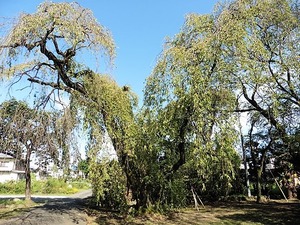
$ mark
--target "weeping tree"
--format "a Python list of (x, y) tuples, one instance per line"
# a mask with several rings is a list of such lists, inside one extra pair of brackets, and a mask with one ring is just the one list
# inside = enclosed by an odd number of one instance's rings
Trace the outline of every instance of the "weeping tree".
[[(196, 155), (192, 155), (200, 167), (211, 166), (216, 162), (216, 168), (220, 169), (223, 181), (232, 181), (235, 152), (233, 148), (236, 132), (234, 126), (236, 122), (236, 113), (245, 112), (258, 112), (273, 130), (274, 128), (288, 147), (289, 143), (288, 136), (293, 134), (298, 127), (299, 101), (299, 1), (278, 0), (274, 1), (263, 0), (257, 1), (236, 0), (229, 3), (219, 5), (212, 15), (202, 15), (192, 14), (188, 16), (182, 29), (174, 38), (167, 41), (163, 54), (159, 59), (153, 73), (147, 80), (145, 96), (145, 103), (148, 111), (157, 119), (160, 115), (165, 118), (157, 124), (159, 130), (163, 130), (162, 139), (168, 143), (170, 150), (168, 154), (175, 156), (169, 169), (171, 174), (187, 162), (187, 154), (193, 149)], [(205, 158), (203, 153), (207, 153), (211, 157)]]
[[(88, 132), (88, 150), (96, 162), (97, 151), (101, 148), (105, 134), (109, 134), (123, 169), (128, 173), (126, 164), (130, 155), (130, 131), (133, 118), (132, 109), (137, 100), (128, 87), (119, 87), (113, 79), (106, 75), (97, 74), (78, 61), (80, 55), (91, 54), (95, 56), (96, 62), (100, 55), (112, 62), (115, 54), (115, 47), (112, 36), (107, 29), (97, 22), (90, 10), (83, 8), (76, 3), (55, 3), (47, 2), (41, 4), (34, 14), (22, 14), (11, 28), (9, 33), (1, 38), (0, 47), (1, 51), (0, 58), (1, 78), (15, 84), (27, 81), (30, 87), (34, 88), (38, 86), (43, 88), (37, 91), (35, 104), (39, 107), (55, 107), (58, 102), (62, 104), (67, 98), (70, 108), (69, 118), (65, 120), (75, 128), (77, 124), (81, 124)], [(68, 146), (63, 145), (63, 150)], [(63, 136), (61, 140), (67, 140)]]
[[(251, 136), (261, 139), (260, 143), (267, 142), (263, 145), (256, 146), (256, 151), (263, 153), (256, 155), (256, 168), (263, 164), (266, 151), (270, 151), (270, 146), (267, 140), (275, 138), (277, 143), (282, 143), (284, 147), (284, 154), (290, 155), (291, 138), (296, 132), (299, 126), (299, 51), (300, 53), (299, 44), (299, 1), (295, 0), (279, 0), (273, 1), (261, 0), (259, 1), (234, 1), (227, 5), (220, 8), (216, 15), (216, 28), (215, 32), (222, 41), (222, 55), (232, 67), (224, 72), (228, 82), (228, 87), (236, 90), (237, 107), (236, 112), (247, 112), (251, 122), (257, 120), (257, 113), (261, 116), (260, 121), (264, 121), (265, 125), (260, 127), (256, 134)], [(272, 132), (266, 132), (266, 127), (272, 127)], [(262, 173), (262, 168), (258, 169), (258, 175)], [(260, 199), (260, 195), (258, 191), (258, 202)], [(250, 123), (250, 128), (254, 125)], [(251, 150), (255, 150), (253, 146)]]
[[(189, 15), (181, 31), (174, 38), (167, 41), (165, 48), (152, 74), (148, 79), (145, 91), (145, 107), (139, 118), (135, 119), (132, 110), (137, 100), (127, 87), (120, 87), (109, 76), (97, 74), (78, 61), (79, 55), (89, 52), (99, 55), (104, 55), (111, 61), (114, 57), (114, 44), (110, 33), (94, 19), (91, 11), (83, 8), (76, 3), (42, 3), (35, 14), (22, 14), (8, 34), (1, 39), (1, 77), (14, 82), (27, 80), (32, 87), (43, 86), (37, 102), (39, 106), (45, 106), (52, 102), (61, 102), (63, 97), (67, 97), (70, 104), (70, 123), (82, 123), (88, 134), (88, 149), (93, 159), (91, 163), (97, 165), (97, 153), (108, 134), (117, 153), (119, 162), (126, 177), (127, 186), (132, 189), (134, 197), (140, 206), (148, 205), (158, 202), (172, 203), (174, 199), (166, 190), (175, 190), (174, 184), (186, 185), (179, 179), (186, 166), (204, 180), (214, 179), (212, 171), (219, 173), (217, 187), (227, 193), (234, 182), (237, 155), (234, 149), (237, 134), (234, 128), (236, 121), (236, 112), (258, 111), (284, 138), (294, 128), (286, 129), (286, 121), (297, 121), (296, 116), (299, 111), (298, 91), (299, 57), (299, 9), (297, 1), (278, 0), (274, 2), (265, 0), (255, 1), (247, 1), (237, 0), (216, 9), (215, 13), (210, 15)], [(287, 117), (283, 106), (287, 102), (290, 106), (291, 116)], [(205, 186), (209, 182), (201, 182)]]
[(24, 161), (25, 169), (25, 178), (26, 182), (25, 191), (25, 200), (31, 200), (31, 173), (30, 169), (31, 163), (31, 156), (33, 152), (39, 155), (41, 160), (45, 158), (49, 158), (53, 159), (57, 158), (58, 153), (57, 150), (59, 146), (55, 139), (53, 129), (56, 122), (55, 117), (50, 113), (39, 111), (31, 108), (24, 102), (17, 101), (13, 99), (2, 103), (0, 107), (1, 129), (1, 145), (3, 150), (14, 155), (19, 162)]
[(136, 159), (129, 162), (130, 168), (130, 174), (133, 178), (134, 183), (130, 186), (132, 190), (133, 197), (137, 202), (137, 208), (149, 207), (158, 210), (163, 210), (169, 208), (186, 206), (191, 203), (192, 196), (191, 187), (207, 199), (218, 199), (221, 195), (225, 196), (229, 194), (236, 180), (236, 169), (239, 165), (239, 158), (234, 148), (234, 130), (230, 131), (217, 133), (213, 131), (212, 136), (218, 136), (203, 140), (203, 135), (210, 136), (204, 131), (200, 134), (195, 128), (195, 123), (187, 124), (186, 120), (191, 119), (191, 115), (197, 116), (183, 107), (182, 110), (175, 107), (175, 104), (170, 103), (157, 115), (150, 113), (147, 108), (138, 119), (138, 127), (136, 137), (137, 141), (134, 152)]
[[(156, 149), (153, 159), (167, 162), (166, 171), (164, 176), (168, 181), (187, 161), (187, 156), (191, 151), (193, 159), (197, 159), (195, 165), (199, 164), (199, 169), (215, 165), (222, 175), (220, 176), (229, 187), (234, 174), (234, 163), (236, 156), (234, 149), (236, 113), (256, 111), (285, 138), (294, 128), (287, 129), (286, 122), (286, 108), (281, 106), (288, 104), (292, 110), (289, 118), (297, 123), (299, 104), (298, 98), (299, 45), (295, 44), (299, 38), (299, 6), (297, 1), (291, 1), (279, 0), (274, 2), (268, 1), (237, 1), (218, 6), (212, 15), (201, 15), (193, 14), (188, 16), (182, 29), (174, 38), (167, 41), (165, 48), (152, 74), (147, 80), (145, 91), (145, 103), (146, 113), (151, 114), (150, 118), (158, 123), (150, 128), (161, 139), (153, 146), (149, 146), (149, 151)], [(210, 156), (204, 158), (205, 153)]]
[[(92, 184), (95, 186), (94, 193), (98, 201), (107, 199), (109, 193), (104, 191), (107, 187), (107, 183), (114, 182), (114, 169), (120, 172), (119, 176), (115, 177), (125, 181), (120, 185), (128, 188), (133, 181), (130, 175), (131, 168), (129, 164), (130, 159), (134, 158), (134, 151), (135, 139), (134, 135), (136, 127), (134, 119), (133, 108), (137, 103), (135, 95), (131, 93), (128, 87), (119, 87), (114, 80), (108, 76), (100, 76), (95, 74), (95, 76), (86, 80), (87, 88), (91, 100), (87, 105), (83, 96), (79, 95), (72, 99), (71, 106), (73, 106), (75, 111), (83, 113), (83, 124), (87, 132), (88, 138), (87, 146), (89, 162), (89, 176), (92, 180)], [(107, 150), (107, 143), (111, 143), (108, 148), (113, 147), (117, 155), (119, 165), (108, 163), (98, 154)], [(124, 204), (118, 203), (119, 200), (116, 199), (116, 209), (119, 209), (119, 206)], [(112, 164), (115, 169), (105, 168), (111, 166)], [(123, 197), (125, 196), (126, 189), (123, 189)], [(114, 190), (119, 188), (121, 186), (113, 187)], [(116, 193), (122, 193), (120, 190)], [(118, 198), (122, 198), (119, 194)], [(114, 201), (112, 199), (107, 201)]]
[[(227, 88), (222, 70), (227, 70), (230, 66), (221, 54), (222, 44), (214, 34), (213, 16), (201, 16), (191, 15), (187, 19), (180, 33), (167, 42), (164, 50), (157, 63), (152, 74), (147, 80), (145, 91), (145, 101), (143, 123), (146, 127), (144, 137), (152, 133), (150, 142), (144, 147), (146, 152), (144, 154), (149, 156), (150, 165), (148, 169), (156, 166), (157, 176), (152, 174), (153, 178), (149, 182), (147, 167), (139, 179), (146, 184), (143, 193), (150, 193), (141, 199), (151, 204), (161, 201), (170, 205), (174, 199), (169, 193), (176, 189), (184, 189), (189, 191), (193, 183), (184, 184), (182, 178), (186, 176), (183, 172), (183, 168), (190, 166), (197, 174), (196, 179), (202, 177), (207, 180), (203, 184), (210, 180), (216, 180), (210, 188), (218, 186), (218, 190), (227, 190), (224, 194), (228, 194), (235, 180), (235, 169), (239, 162), (237, 153), (234, 148), (237, 135), (234, 126), (236, 119), (233, 113), (235, 106), (235, 97), (234, 90)], [(209, 177), (214, 173), (218, 174), (218, 178)], [(159, 180), (163, 181), (158, 185), (153, 183)], [(137, 170), (146, 166), (136, 166)], [(166, 189), (169, 183), (170, 190)]]

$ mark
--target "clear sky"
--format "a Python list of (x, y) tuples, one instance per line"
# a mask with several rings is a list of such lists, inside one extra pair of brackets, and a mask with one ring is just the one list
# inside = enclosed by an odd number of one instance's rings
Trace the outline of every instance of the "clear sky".
[[(117, 53), (114, 70), (110, 70), (111, 75), (115, 78), (119, 85), (129, 85), (142, 101), (143, 91), (145, 80), (150, 74), (161, 51), (166, 37), (171, 37), (180, 31), (181, 26), (183, 25), (185, 16), (189, 13), (207, 14), (212, 12), (217, 0), (123, 0), (76, 0), (81, 6), (91, 9), (99, 22), (111, 31), (117, 47)], [(9, 18), (16, 17), (22, 12), (30, 13), (35, 12), (38, 5), (44, 1), (38, 0), (0, 0), (0, 17), (7, 17)], [(3, 97), (3, 91), (0, 91), (0, 98)], [(62, 1), (52, 1), (56, 3)]]

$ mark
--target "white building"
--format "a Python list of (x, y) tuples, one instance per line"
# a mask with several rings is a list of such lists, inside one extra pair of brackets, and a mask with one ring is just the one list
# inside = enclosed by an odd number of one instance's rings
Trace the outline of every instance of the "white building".
[(4, 182), (13, 180), (16, 181), (23, 178), (25, 173), (24, 168), (21, 168), (20, 163), (18, 163), (17, 159), (10, 155), (2, 153), (0, 153), (0, 182), (2, 183)]

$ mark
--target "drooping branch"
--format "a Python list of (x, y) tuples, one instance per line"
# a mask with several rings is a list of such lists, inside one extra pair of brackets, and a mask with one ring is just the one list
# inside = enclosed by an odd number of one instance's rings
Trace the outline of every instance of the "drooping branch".
[(289, 69), (287, 69), (287, 81), (286, 81), (288, 85), (288, 89), (283, 86), (278, 79), (271, 66), (270, 62), (269, 61), (268, 67), (269, 71), (271, 74), (273, 78), (278, 86), (280, 90), (287, 94), (291, 98), (287, 98), (294, 104), (299, 106), (300, 104), (300, 99), (299, 97), (294, 90), (293, 85), (292, 87), (291, 77)]
[(72, 91), (72, 89), (71, 88), (66, 86), (62, 86), (54, 82), (47, 82), (43, 81), (33, 78), (28, 78), (27, 80), (31, 82), (46, 86), (49, 86), (55, 89), (66, 91), (66, 92), (71, 93)]

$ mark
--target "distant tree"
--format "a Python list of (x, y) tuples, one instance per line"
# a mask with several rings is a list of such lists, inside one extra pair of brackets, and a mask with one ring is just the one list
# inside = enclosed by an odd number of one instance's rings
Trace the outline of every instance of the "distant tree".
[(26, 103), (17, 101), (13, 99), (0, 104), (1, 129), (4, 133), (1, 133), (1, 140), (2, 150), (10, 151), (13, 154), (20, 160), (23, 154), (25, 155), (25, 177), (26, 181), (25, 194), (25, 199), (30, 200), (31, 198), (31, 176), (30, 174), (31, 156), (33, 152), (37, 153), (41, 156), (45, 157), (50, 156), (51, 158), (55, 158), (57, 154), (57, 150), (58, 146), (55, 141), (53, 133), (53, 129), (55, 121), (50, 113), (38, 111), (29, 107)]
[(89, 169), (89, 163), (87, 159), (83, 159), (85, 160), (81, 160), (78, 165), (78, 167), (79, 171), (80, 171), (84, 174), (84, 178), (87, 178), (88, 177)]

